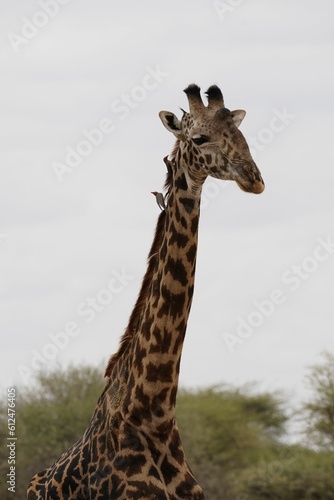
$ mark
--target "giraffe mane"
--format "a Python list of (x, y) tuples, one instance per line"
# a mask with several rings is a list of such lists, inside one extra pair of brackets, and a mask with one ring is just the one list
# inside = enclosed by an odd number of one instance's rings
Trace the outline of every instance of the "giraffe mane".
[[(170, 159), (170, 155), (169, 155), (163, 158), (163, 160), (167, 168), (167, 174), (164, 186), (164, 189), (167, 190), (167, 195), (169, 191), (172, 183), (173, 172), (172, 167), (172, 160), (174, 160), (174, 157)], [(179, 146), (179, 142), (178, 140), (172, 152), (176, 154), (176, 152)]]
[[(148, 255), (147, 262), (148, 262), (147, 269), (143, 278), (141, 288), (137, 298), (136, 302), (129, 319), (128, 324), (122, 336), (118, 351), (110, 357), (110, 358), (105, 371), (105, 377), (110, 377), (114, 367), (118, 361), (126, 351), (128, 346), (135, 334), (138, 326), (147, 297), (158, 258), (159, 249), (163, 239), (165, 227), (166, 212), (162, 211), (159, 215), (152, 244)], [(164, 160), (168, 170), (167, 176), (164, 187), (168, 189), (171, 185), (172, 179), (172, 171), (167, 156)]]
[[(177, 139), (171, 152), (168, 156), (167, 159), (171, 161), (175, 159), (177, 151), (178, 151), (180, 143), (179, 139)], [(164, 159), (165, 162), (167, 166), (167, 170), (168, 169), (168, 165), (166, 160)]]

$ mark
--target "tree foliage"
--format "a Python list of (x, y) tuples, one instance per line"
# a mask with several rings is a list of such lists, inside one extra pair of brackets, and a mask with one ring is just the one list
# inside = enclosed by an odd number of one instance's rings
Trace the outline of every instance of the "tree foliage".
[(334, 480), (333, 476), (334, 460), (333, 454), (315, 452), (299, 446), (285, 446), (271, 459), (267, 461), (261, 460), (241, 472), (238, 477), (238, 481), (235, 485), (236, 498), (247, 500), (275, 499), (280, 500), (334, 500)]
[(313, 392), (312, 399), (303, 405), (302, 413), (307, 417), (306, 433), (311, 443), (322, 448), (334, 451), (334, 353), (324, 352), (322, 354), (323, 363), (312, 366), (307, 376), (307, 381), (309, 386)]

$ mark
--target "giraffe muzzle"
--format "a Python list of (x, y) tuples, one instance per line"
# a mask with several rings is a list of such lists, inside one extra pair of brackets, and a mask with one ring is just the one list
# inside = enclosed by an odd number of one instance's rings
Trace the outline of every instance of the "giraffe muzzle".
[(265, 188), (265, 185), (262, 179), (261, 181), (242, 183), (238, 181), (236, 181), (238, 185), (243, 191), (255, 194), (259, 194), (263, 192)]
[(265, 188), (265, 185), (261, 175), (260, 171), (254, 161), (245, 162), (244, 168), (240, 171), (239, 169), (239, 174), (236, 179), (237, 184), (243, 191), (256, 194), (259, 194), (263, 192)]

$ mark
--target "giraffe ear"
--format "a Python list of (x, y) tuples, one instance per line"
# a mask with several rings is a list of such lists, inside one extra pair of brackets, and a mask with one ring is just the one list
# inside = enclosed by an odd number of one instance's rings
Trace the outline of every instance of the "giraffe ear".
[(246, 114), (246, 111), (242, 110), (236, 110), (231, 112), (232, 118), (236, 126), (239, 127), (244, 118)]
[(171, 132), (178, 138), (179, 138), (182, 129), (181, 128), (181, 124), (180, 120), (176, 117), (176, 115), (171, 112), (167, 111), (160, 111), (159, 116), (163, 124), (167, 130)]

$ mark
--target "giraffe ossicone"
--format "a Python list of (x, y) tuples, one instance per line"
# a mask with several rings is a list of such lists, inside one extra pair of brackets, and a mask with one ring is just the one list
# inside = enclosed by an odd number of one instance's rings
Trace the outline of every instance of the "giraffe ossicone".
[(204, 500), (204, 494), (186, 461), (175, 417), (175, 409), (181, 356), (194, 289), (201, 190), (207, 176), (236, 181), (241, 189), (248, 192), (261, 193), (265, 187), (260, 173), (252, 158), (246, 141), (238, 128), (245, 114), (243, 110), (231, 111), (225, 108), (222, 92), (215, 84), (207, 90), (208, 105), (204, 106), (198, 85), (191, 84), (185, 90), (189, 104), (189, 112), (184, 112), (180, 121), (172, 112), (160, 111), (160, 117), (164, 125), (176, 138), (176, 144), (171, 154), (164, 159), (168, 171), (165, 185), (166, 195), (154, 192), (161, 208), (140, 291), (117, 351), (109, 360), (105, 373), (107, 380), (90, 422), (82, 437), (52, 465), (32, 478), (27, 493), (27, 500), (104, 499)]

